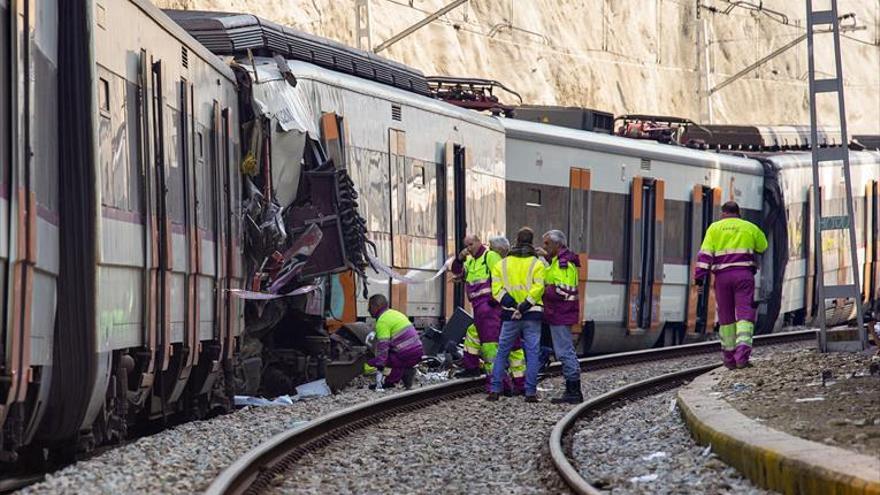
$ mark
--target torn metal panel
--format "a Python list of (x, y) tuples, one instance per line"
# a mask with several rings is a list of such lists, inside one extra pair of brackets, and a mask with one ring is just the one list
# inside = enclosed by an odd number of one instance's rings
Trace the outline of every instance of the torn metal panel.
[(302, 158), (305, 147), (307, 133), (294, 130), (279, 133), (280, 124), (273, 120), (272, 126), (271, 149), (271, 161), (272, 181), (275, 197), (279, 204), (286, 206), (292, 204), (297, 195), (302, 165)]
[(318, 124), (320, 113), (313, 108), (310, 100), (300, 88), (291, 85), (279, 69), (275, 60), (257, 57), (254, 66), (244, 63), (240, 64), (250, 73), (253, 80), (253, 99), (257, 111), (264, 116), (277, 122), (281, 130), (286, 132), (291, 131), (307, 132), (313, 139), (320, 139)]

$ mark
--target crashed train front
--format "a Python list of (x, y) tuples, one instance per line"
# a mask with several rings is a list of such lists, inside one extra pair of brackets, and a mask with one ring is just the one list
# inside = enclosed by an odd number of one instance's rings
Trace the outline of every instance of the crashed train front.
[[(338, 165), (339, 156), (333, 154), (334, 136), (340, 136), (339, 121), (331, 114), (321, 119), (322, 133), (316, 123), (304, 118), (297, 92), (288, 91), (297, 85), (282, 59), (278, 65), (262, 77), (250, 67), (235, 65), (241, 96), (242, 129), (244, 137), (242, 169), (244, 187), (243, 208), (245, 254), (249, 278), (245, 289), (235, 293), (246, 301), (245, 326), (235, 367), (236, 388), (239, 394), (274, 396), (291, 393), (298, 384), (324, 377), (329, 368), (358, 369), (368, 347), (354, 338), (331, 338), (325, 327), (324, 311), (327, 277), (332, 274), (351, 272), (363, 274), (367, 241), (364, 222), (357, 210), (358, 194), (346, 170)], [(330, 380), (335, 389), (342, 384)]]

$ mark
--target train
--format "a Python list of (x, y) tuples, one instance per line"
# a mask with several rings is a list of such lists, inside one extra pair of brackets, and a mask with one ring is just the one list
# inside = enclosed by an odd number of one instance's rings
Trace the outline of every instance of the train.
[[(382, 292), (423, 331), (442, 329), (457, 311), (470, 309), (459, 284), (443, 271), (446, 260), (460, 251), (465, 234), (510, 236), (521, 226), (563, 229), (581, 259), (581, 322), (575, 329), (581, 354), (607, 353), (714, 338), (713, 292), (699, 293), (690, 278), (701, 237), (725, 200), (738, 200), (747, 218), (763, 227), (771, 243), (757, 274), (759, 334), (808, 323), (821, 310), (833, 325), (854, 318), (854, 305), (843, 301), (816, 301), (812, 288), (817, 275), (834, 284), (847, 282), (847, 240), (830, 236), (822, 250), (824, 274), (815, 274), (810, 238), (812, 211), (843, 211), (841, 187), (823, 189), (821, 206), (810, 204), (810, 155), (794, 147), (691, 147), (538, 121), (476, 111), (432, 97), (427, 78), (415, 69), (245, 14), (160, 10), (147, 0), (0, 0), (0, 259), (3, 327), (0, 347), (0, 462), (38, 462), (49, 454), (67, 458), (131, 436), (133, 429), (175, 418), (191, 419), (230, 410), (234, 394), (281, 394), (306, 381), (358, 369), (366, 351), (367, 295)], [(880, 151), (851, 150), (865, 308), (880, 311)], [(823, 184), (834, 184), (840, 164), (823, 164)]]

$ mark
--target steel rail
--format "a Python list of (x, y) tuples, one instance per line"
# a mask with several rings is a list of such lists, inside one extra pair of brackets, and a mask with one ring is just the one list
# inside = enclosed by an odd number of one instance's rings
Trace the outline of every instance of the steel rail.
[(718, 367), (718, 363), (686, 369), (633, 383), (611, 391), (591, 399), (575, 407), (555, 425), (551, 433), (549, 442), (551, 461), (557, 472), (571, 490), (578, 495), (597, 495), (603, 493), (588, 482), (571, 463), (566, 453), (564, 442), (567, 432), (572, 429), (578, 420), (606, 409), (613, 408), (617, 405), (648, 395), (652, 395), (679, 386), (689, 379)]
[[(267, 440), (248, 452), (223, 471), (212, 483), (204, 493), (211, 495), (255, 494), (269, 487), (277, 476), (288, 470), (305, 454), (334, 442), (354, 431), (375, 423), (391, 415), (413, 411), (446, 400), (473, 394), (483, 390), (484, 378), (459, 379), (392, 395), (352, 406), (321, 417), (301, 427), (283, 432)], [(720, 351), (719, 341), (708, 342), (621, 353), (580, 359), (581, 368), (585, 371), (617, 367), (652, 361), (664, 360)], [(815, 338), (816, 330), (808, 330), (755, 337), (755, 345), (779, 344)], [(562, 371), (560, 363), (553, 363), (548, 370), (548, 374), (558, 374)]]
[[(549, 441), (551, 461), (557, 472), (569, 488), (578, 495), (597, 495), (608, 492), (596, 488), (585, 479), (572, 464), (567, 455), (565, 441), (566, 435), (575, 425), (580, 420), (608, 409), (613, 409), (630, 401), (676, 388), (697, 376), (719, 367), (721, 363), (716, 363), (689, 368), (629, 384), (588, 400), (570, 410), (552, 429)], [(816, 338), (817, 331), (813, 330), (782, 333), (755, 337), (755, 346), (777, 345)]]

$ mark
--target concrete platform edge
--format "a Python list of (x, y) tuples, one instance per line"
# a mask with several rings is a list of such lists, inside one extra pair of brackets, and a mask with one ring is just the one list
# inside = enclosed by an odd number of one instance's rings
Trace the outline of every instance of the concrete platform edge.
[(711, 445), (713, 452), (759, 486), (788, 494), (865, 494), (880, 495), (880, 459), (796, 437), (767, 427), (737, 411), (723, 399), (711, 395), (713, 387), (727, 370), (716, 370), (698, 377), (690, 384), (679, 390), (677, 400), (682, 416), (695, 440), (702, 445)]

